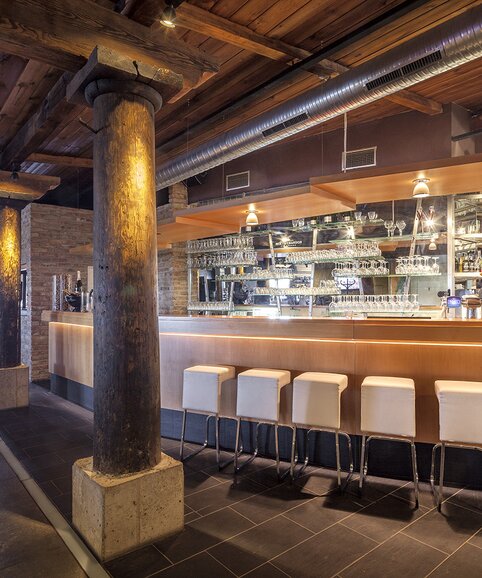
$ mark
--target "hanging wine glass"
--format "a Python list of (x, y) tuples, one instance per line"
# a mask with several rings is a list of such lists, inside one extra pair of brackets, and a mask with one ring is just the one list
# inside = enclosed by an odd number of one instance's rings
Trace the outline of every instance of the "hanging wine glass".
[(401, 219), (396, 221), (396, 227), (397, 227), (399, 231), (399, 235), (402, 236), (403, 231), (406, 227), (406, 223), (405, 221)]
[(390, 237), (391, 235), (391, 231), (394, 230), (394, 224), (393, 220), (385, 220), (384, 222), (384, 226), (387, 230), (387, 236)]

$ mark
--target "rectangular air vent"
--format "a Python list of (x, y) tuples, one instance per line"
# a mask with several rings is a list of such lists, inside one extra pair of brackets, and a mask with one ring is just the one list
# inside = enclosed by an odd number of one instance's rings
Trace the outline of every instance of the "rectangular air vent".
[(269, 128), (263, 131), (262, 132), (263, 136), (268, 137), (280, 132), (284, 130), (300, 123), (308, 119), (309, 115), (305, 112), (302, 113), (283, 122)]
[(250, 186), (250, 171), (243, 172), (232, 174), (226, 176), (226, 191), (230, 191), (243, 188), (246, 188)]
[(342, 154), (342, 170), (347, 170), (361, 168), (365, 167), (376, 166), (376, 147), (369, 147), (371, 148), (360, 149), (356, 150), (348, 151)]
[(368, 82), (365, 85), (368, 91), (369, 91), (379, 88), (399, 79), (401, 79), (425, 68), (441, 60), (443, 54), (439, 51), (435, 51), (395, 70), (383, 75)]

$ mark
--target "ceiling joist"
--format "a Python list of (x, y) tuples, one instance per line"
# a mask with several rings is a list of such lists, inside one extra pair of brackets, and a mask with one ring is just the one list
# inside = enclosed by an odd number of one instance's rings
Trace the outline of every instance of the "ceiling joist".
[(158, 67), (164, 67), (182, 75), (185, 89), (197, 86), (219, 70), (214, 60), (199, 50), (171, 37), (162, 40), (158, 35), (154, 38), (152, 32), (144, 26), (97, 4), (91, 0), (45, 0), (38, 2), (31, 0), (15, 0), (15, 2), (3, 2), (0, 23), (0, 50), (8, 53), (27, 58), (31, 58), (71, 72), (76, 72), (83, 66), (95, 47), (99, 44), (118, 52), (124, 56)]

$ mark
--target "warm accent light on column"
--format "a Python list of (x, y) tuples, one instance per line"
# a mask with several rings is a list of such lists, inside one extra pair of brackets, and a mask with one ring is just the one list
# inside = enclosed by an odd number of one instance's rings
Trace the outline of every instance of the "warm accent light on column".
[(415, 184), (412, 195), (413, 198), (424, 198), (430, 196), (430, 191), (427, 183), (431, 180), (427, 178), (420, 178), (413, 181)]
[(258, 211), (254, 210), (255, 209), (251, 209), (247, 211), (246, 212), (247, 215), (246, 220), (246, 226), (251, 226), (258, 225), (259, 221), (257, 215)]

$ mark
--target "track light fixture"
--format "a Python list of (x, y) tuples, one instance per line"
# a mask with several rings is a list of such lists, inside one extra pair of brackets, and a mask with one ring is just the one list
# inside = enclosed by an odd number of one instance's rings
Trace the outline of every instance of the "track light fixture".
[(12, 166), (12, 170), (11, 175), (10, 177), (12, 181), (17, 181), (19, 180), (19, 176), (18, 172), (20, 171), (20, 164), (16, 163), (13, 163)]
[(176, 12), (174, 2), (171, 1), (167, 3), (166, 7), (162, 13), (160, 21), (165, 27), (170, 28), (175, 28)]

